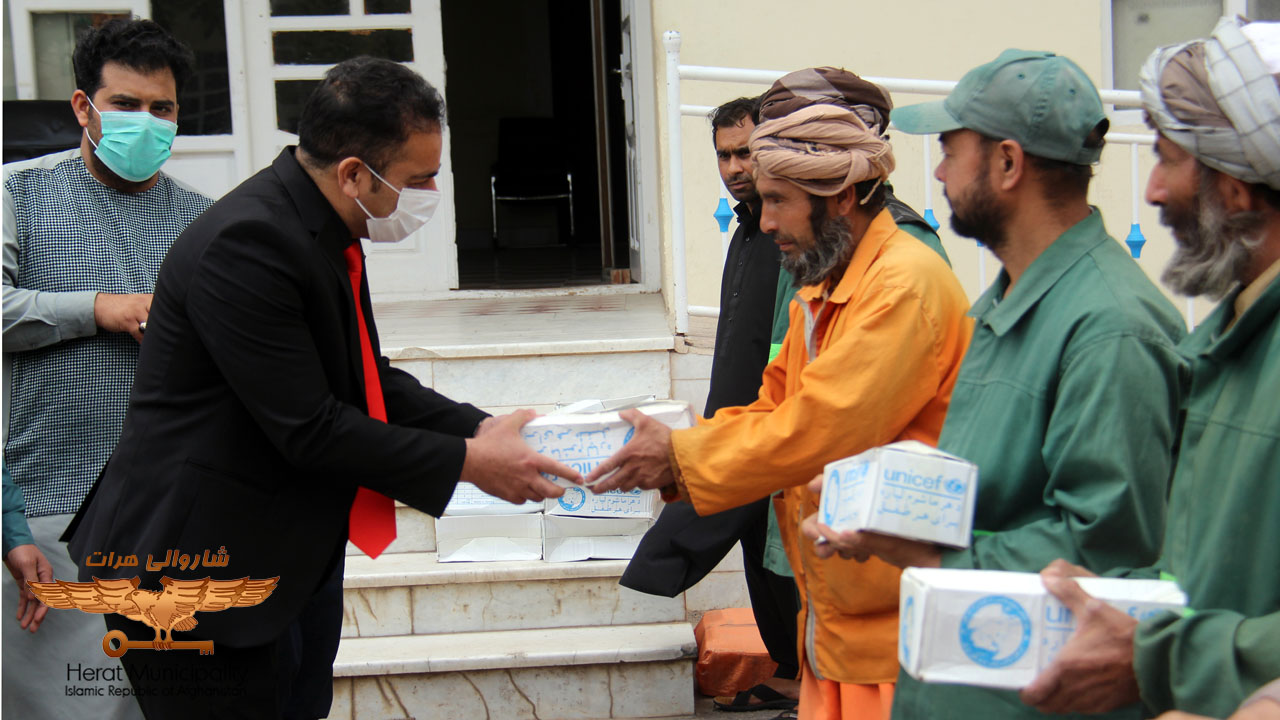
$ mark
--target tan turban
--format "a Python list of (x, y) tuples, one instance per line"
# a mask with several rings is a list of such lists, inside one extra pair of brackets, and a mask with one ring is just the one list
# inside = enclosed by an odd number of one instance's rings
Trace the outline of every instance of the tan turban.
[(1247, 23), (1238, 17), (1223, 17), (1209, 39), (1160, 48), (1150, 56), (1139, 74), (1144, 107), (1161, 133), (1208, 166), (1249, 183), (1263, 183), (1280, 190), (1280, 62), (1280, 23)]
[(750, 150), (758, 172), (767, 177), (785, 179), (814, 195), (833, 196), (856, 183), (872, 179), (885, 180), (894, 169), (895, 163), (891, 145), (878, 133), (869, 129), (864, 121), (853, 111), (836, 105), (821, 104), (802, 108), (785, 116), (765, 122), (757, 126), (750, 136)]

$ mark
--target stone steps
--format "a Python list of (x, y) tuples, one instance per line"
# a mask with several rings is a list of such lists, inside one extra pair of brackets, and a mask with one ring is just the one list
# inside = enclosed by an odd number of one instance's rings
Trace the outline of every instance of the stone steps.
[(600, 718), (651, 718), (693, 714), (693, 663), (697, 650), (690, 624), (683, 622), (655, 624), (475, 632), (449, 635), (354, 638), (343, 640), (335, 665), (334, 702), (330, 720), (457, 717), (544, 720)]
[(665, 598), (643, 594), (617, 585), (627, 561), (590, 561), (567, 563), (533, 561), (469, 563), (438, 563), (435, 553), (408, 553), (384, 556), (375, 561), (363, 556), (348, 558), (344, 586), (343, 638), (434, 634), (671, 622), (686, 621), (685, 597)]

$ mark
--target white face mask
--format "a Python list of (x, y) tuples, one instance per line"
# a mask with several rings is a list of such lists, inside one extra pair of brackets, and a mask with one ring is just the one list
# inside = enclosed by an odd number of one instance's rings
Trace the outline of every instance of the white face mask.
[(356, 197), (356, 202), (369, 217), (367, 222), (368, 236), (372, 242), (400, 242), (427, 223), (433, 215), (441, 200), (441, 193), (437, 190), (407, 188), (397, 189), (365, 163), (371, 173), (398, 194), (397, 205), (390, 215), (384, 218), (374, 217)]

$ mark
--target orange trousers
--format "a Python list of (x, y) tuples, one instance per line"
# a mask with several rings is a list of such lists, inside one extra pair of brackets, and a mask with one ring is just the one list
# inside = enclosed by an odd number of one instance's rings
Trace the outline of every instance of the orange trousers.
[(798, 708), (798, 720), (889, 720), (895, 683), (863, 684), (852, 684), (816, 678), (807, 662), (802, 661), (800, 698)]

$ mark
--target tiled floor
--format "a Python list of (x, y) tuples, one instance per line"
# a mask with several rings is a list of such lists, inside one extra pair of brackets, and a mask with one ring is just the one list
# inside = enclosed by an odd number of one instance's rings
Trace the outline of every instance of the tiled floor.
[(583, 243), (578, 245), (557, 245), (523, 248), (518, 247), (473, 249), (458, 248), (459, 286), (463, 289), (492, 288), (535, 288), (597, 285), (603, 282), (602, 273), (601, 250), (598, 244)]

